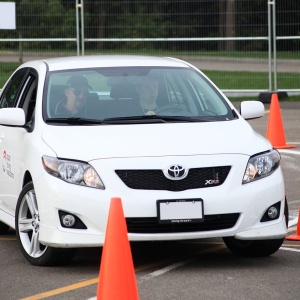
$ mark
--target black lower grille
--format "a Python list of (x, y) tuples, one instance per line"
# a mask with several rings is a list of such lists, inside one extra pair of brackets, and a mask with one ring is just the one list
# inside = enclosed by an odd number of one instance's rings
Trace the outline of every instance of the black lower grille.
[(217, 167), (195, 168), (189, 169), (188, 174), (184, 179), (180, 180), (172, 180), (167, 178), (164, 174), (162, 170), (115, 170), (116, 173), (120, 178), (128, 187), (133, 189), (156, 190), (181, 191), (191, 189), (204, 188), (216, 186), (223, 184), (227, 177), (231, 168), (230, 166), (221, 166)]
[(205, 215), (204, 218), (204, 222), (198, 223), (182, 223), (160, 224), (156, 217), (144, 218), (126, 218), (128, 233), (139, 233), (143, 234), (158, 233), (176, 233), (187, 232), (208, 231), (228, 229), (233, 227), (236, 223), (239, 217), (239, 213), (233, 213), (231, 214)]

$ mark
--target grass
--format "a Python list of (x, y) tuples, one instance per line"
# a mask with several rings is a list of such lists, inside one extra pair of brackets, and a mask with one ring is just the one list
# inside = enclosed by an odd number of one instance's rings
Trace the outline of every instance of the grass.
[(286, 97), (280, 99), (281, 102), (300, 102), (300, 95), (295, 95)]
[[(254, 97), (252, 96), (250, 97), (228, 97), (228, 99), (232, 102), (238, 102), (250, 100), (258, 100), (258, 96)], [(280, 102), (300, 102), (300, 95), (291, 95), (293, 96), (284, 97), (280, 99)]]
[(12, 73), (20, 64), (18, 63), (8, 63), (0, 62), (0, 88), (2, 88), (2, 87)]
[[(228, 71), (221, 71), (201, 70), (221, 89), (234, 89), (255, 90), (268, 89), (269, 85), (269, 76), (267, 72), (250, 72)], [(300, 78), (299, 73), (277, 73), (278, 85), (279, 89), (300, 89)]]

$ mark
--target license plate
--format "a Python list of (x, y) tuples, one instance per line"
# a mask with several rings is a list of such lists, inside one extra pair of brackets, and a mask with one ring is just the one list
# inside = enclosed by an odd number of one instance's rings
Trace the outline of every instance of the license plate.
[(203, 216), (203, 199), (181, 199), (179, 200), (157, 200), (157, 209), (158, 221), (161, 223), (189, 223), (202, 222), (204, 221)]

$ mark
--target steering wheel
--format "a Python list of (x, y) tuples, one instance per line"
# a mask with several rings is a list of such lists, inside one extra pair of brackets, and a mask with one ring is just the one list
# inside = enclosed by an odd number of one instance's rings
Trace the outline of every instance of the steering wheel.
[(218, 113), (208, 109), (204, 111), (206, 112), (211, 116), (218, 116)]
[(160, 108), (156, 111), (156, 114), (171, 113), (187, 112), (188, 111), (184, 108), (180, 106), (169, 104), (167, 105), (166, 105)]

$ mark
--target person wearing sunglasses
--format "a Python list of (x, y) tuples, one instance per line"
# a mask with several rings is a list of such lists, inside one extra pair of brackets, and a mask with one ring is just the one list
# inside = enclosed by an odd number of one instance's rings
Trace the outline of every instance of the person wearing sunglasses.
[(140, 107), (142, 110), (142, 114), (147, 115), (155, 115), (158, 109), (156, 101), (158, 94), (158, 89), (159, 83), (157, 78), (152, 76), (146, 76), (145, 78), (141, 78), (137, 85), (136, 90), (139, 97), (139, 103)]
[(70, 78), (67, 82), (66, 87), (64, 91), (65, 99), (58, 103), (55, 112), (56, 115), (62, 115), (70, 117), (84, 116), (85, 112), (85, 106), (89, 92), (89, 87), (87, 79), (81, 75), (75, 75)]

